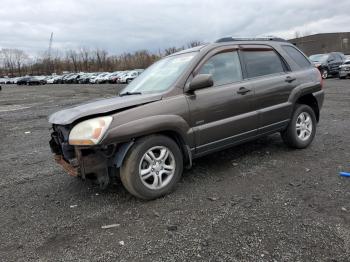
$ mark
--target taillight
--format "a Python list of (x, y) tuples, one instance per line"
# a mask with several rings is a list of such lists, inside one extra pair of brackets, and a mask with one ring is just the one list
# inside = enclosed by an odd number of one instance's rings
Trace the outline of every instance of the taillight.
[(320, 81), (320, 86), (322, 90), (324, 86), (324, 79), (322, 77), (320, 70), (317, 70), (318, 72), (319, 77)]

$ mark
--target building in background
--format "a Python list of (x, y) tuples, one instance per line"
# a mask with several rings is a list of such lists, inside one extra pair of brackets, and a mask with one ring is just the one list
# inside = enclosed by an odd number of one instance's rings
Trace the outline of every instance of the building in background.
[(333, 52), (341, 52), (345, 54), (350, 54), (350, 32), (340, 32), (336, 33), (323, 33), (296, 38), (288, 40), (290, 42), (295, 45), (304, 52), (308, 56), (315, 54)]

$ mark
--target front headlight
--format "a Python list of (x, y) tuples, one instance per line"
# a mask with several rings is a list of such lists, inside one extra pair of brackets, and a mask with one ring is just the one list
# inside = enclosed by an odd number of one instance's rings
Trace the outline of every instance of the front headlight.
[(81, 122), (74, 126), (69, 135), (69, 145), (95, 145), (99, 143), (109, 126), (112, 121), (112, 116), (106, 116), (104, 117), (100, 117), (87, 120)]

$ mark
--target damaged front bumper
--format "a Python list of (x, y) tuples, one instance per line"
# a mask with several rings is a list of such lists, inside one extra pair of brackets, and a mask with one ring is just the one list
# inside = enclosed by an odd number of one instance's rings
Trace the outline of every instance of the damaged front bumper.
[(72, 165), (65, 161), (61, 154), (60, 155), (54, 154), (54, 159), (56, 162), (57, 163), (62, 166), (65, 171), (71, 176), (79, 176), (79, 172), (77, 167), (73, 167)]
[(116, 143), (105, 146), (73, 146), (68, 144), (69, 127), (63, 126), (54, 126), (51, 134), (50, 147), (54, 156), (54, 160), (71, 176), (80, 177), (83, 179), (90, 178), (98, 181), (101, 187), (105, 187), (109, 183), (110, 177), (116, 174), (117, 167), (115, 163), (117, 163), (115, 158), (117, 147)]

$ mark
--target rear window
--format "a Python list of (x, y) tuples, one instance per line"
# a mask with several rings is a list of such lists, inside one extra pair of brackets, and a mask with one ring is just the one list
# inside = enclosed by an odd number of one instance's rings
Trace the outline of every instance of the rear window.
[(284, 72), (283, 64), (281, 60), (274, 50), (258, 50), (260, 51), (252, 50), (243, 50), (242, 52), (246, 66), (247, 73), (247, 77), (250, 78), (279, 73)]
[(301, 68), (307, 68), (311, 67), (311, 63), (309, 61), (302, 53), (292, 46), (283, 45), (282, 47), (284, 50), (295, 63)]

